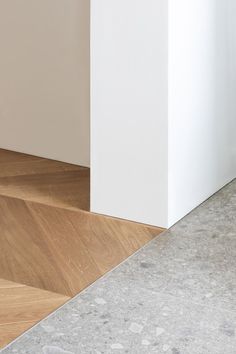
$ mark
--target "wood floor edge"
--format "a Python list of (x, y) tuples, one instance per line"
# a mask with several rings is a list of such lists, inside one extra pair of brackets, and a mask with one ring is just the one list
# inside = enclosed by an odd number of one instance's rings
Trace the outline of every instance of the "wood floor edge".
[(153, 225), (140, 222), (127, 219), (124, 219), (120, 217), (110, 216), (111, 215), (102, 214), (90, 211), (91, 212), (85, 211), (84, 212), (99, 216), (110, 219), (114, 219), (115, 220), (129, 223), (134, 224), (138, 226), (142, 226), (148, 228), (160, 230), (160, 234), (168, 229), (162, 227)]
[(11, 199), (16, 200), (20, 200), (25, 202), (43, 206), (47, 206), (47, 207), (60, 209), (65, 210), (67, 210), (71, 212), (79, 212), (83, 214), (92, 215), (100, 217), (103, 217), (104, 219), (115, 220), (122, 222), (133, 224), (144, 227), (149, 228), (153, 230), (154, 229), (159, 230), (159, 232), (157, 235), (167, 230), (167, 228), (165, 228), (158, 226), (143, 223), (131, 220), (125, 219), (118, 217), (93, 212), (73, 207), (63, 207), (59, 205), (57, 206), (48, 203), (48, 204), (37, 201), (32, 200), (28, 198), (22, 198), (15, 196), (14, 197), (7, 194), (1, 193), (0, 192), (0, 196)]
[(72, 299), (67, 296), (43, 289), (30, 286), (9, 280), (1, 278), (0, 279), (0, 352), (15, 340), (17, 339), (56, 311)]

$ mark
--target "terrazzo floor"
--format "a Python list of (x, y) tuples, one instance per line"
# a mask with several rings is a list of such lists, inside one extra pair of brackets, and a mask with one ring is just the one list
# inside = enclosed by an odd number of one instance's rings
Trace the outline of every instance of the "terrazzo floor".
[(111, 272), (103, 277), (2, 351), (2, 354), (82, 354), (119, 353), (142, 354), (160, 353), (181, 354), (236, 354), (236, 184), (235, 180), (183, 219), (168, 231), (159, 236)]

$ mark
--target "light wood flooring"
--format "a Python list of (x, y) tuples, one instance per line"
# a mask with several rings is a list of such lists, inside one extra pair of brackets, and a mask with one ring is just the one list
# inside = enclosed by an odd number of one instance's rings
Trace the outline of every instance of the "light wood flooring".
[(4, 279), (0, 279), (0, 347), (4, 346), (28, 329), (38, 322), (58, 307), (65, 303), (69, 298), (62, 295), (31, 287), (8, 281)]
[(89, 192), (90, 186), (89, 169), (82, 167), (28, 155), (22, 154), (0, 149), (0, 195), (10, 196), (26, 200), (38, 202), (49, 205), (77, 210), (77, 209), (89, 211)]
[[(121, 262), (163, 231), (163, 229), (95, 214), (89, 212), (89, 169), (77, 166), (8, 151), (0, 149), (0, 303), (0, 347), (5, 345), (42, 318), (82, 290)], [(12, 304), (14, 310), (8, 315), (4, 312), (7, 303)]]

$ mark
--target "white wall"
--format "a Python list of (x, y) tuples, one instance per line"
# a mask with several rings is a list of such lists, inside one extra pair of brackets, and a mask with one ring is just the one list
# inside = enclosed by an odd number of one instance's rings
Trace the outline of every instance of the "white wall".
[(166, 0), (151, 0), (147, 1), (139, 0), (92, 0), (91, 5), (92, 32), (91, 44), (92, 52), (91, 121), (92, 129), (91, 164), (92, 168), (91, 203), (92, 211), (145, 223), (163, 226), (167, 225), (167, 85), (167, 10), (168, 4)]
[(235, 129), (236, 53), (235, 0), (128, 0), (92, 0), (92, 128), (92, 211), (165, 227), (169, 227), (231, 180), (236, 177), (235, 157), (236, 149)]
[(168, 187), (168, 225), (171, 225), (185, 215), (236, 176), (232, 144), (232, 132), (235, 140), (235, 128), (232, 130), (232, 116), (235, 122), (235, 110), (230, 103), (231, 75), (229, 61), (230, 46), (228, 26), (228, 0), (169, 0), (169, 133), (169, 163), (168, 174), (169, 178)]
[(14, 150), (87, 166), (89, 165), (89, 37), (89, 0), (0, 0), (0, 144), (0, 148)]

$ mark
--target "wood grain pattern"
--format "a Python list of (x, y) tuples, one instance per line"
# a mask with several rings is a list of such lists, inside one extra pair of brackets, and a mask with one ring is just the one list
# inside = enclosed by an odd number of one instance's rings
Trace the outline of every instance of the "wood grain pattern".
[(91, 213), (89, 211), (89, 197), (90, 182), (89, 169), (72, 165), (8, 151), (0, 150), (0, 278), (7, 279), (13, 282), (0, 280), (0, 346), (4, 345), (30, 327), (69, 298), (75, 295), (121, 262), (163, 231), (163, 229)]
[(70, 299), (65, 296), (42, 290), (11, 282), (4, 279), (0, 279), (0, 348), (5, 346), (15, 338), (21, 334), (64, 303)]
[(0, 149), (0, 195), (16, 197), (21, 199), (39, 202), (44, 204), (57, 206), (74, 210), (80, 209), (89, 211), (90, 179), (90, 173), (88, 168), (78, 166), (18, 153), (6, 151)]
[(17, 152), (12, 151), (3, 149), (0, 149), (0, 164), (5, 163), (16, 163), (21, 162), (32, 161), (40, 159), (40, 158), (35, 156)]
[(75, 210), (79, 209), (82, 210), (89, 210), (89, 170), (83, 170), (81, 171), (70, 171), (54, 173), (29, 175), (0, 178), (0, 195), (10, 196), (25, 200), (39, 202), (46, 205), (50, 205)]
[(39, 175), (59, 172), (72, 171), (83, 171), (88, 170), (87, 168), (66, 164), (59, 162), (42, 159), (37, 159), (39, 160), (17, 162), (13, 163), (0, 163), (1, 168), (0, 173), (0, 177), (5, 177), (30, 175), (34, 175), (39, 174)]
[(31, 175), (40, 174), (38, 175), (53, 173), (57, 172), (74, 171), (81, 171), (90, 170), (87, 168), (75, 165), (47, 159), (19, 153), (9, 151), (0, 149), (0, 177), (5, 177)]
[(122, 220), (101, 216), (81, 211), (73, 211), (44, 205), (3, 196), (0, 196), (0, 223), (1, 227), (0, 240), (2, 255), (0, 259), (0, 277), (69, 296), (73, 296), (111, 269), (117, 265), (163, 230)]

